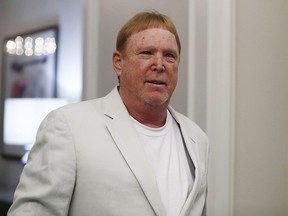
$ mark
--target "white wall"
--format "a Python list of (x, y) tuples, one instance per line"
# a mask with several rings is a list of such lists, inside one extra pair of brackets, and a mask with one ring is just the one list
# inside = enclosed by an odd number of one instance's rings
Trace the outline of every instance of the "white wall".
[(209, 216), (228, 216), (233, 215), (240, 216), (287, 215), (288, 209), (288, 104), (287, 98), (288, 86), (288, 46), (287, 39), (288, 33), (287, 18), (288, 1), (284, 0), (261, 0), (257, 1), (241, 0), (220, 0), (216, 2), (208, 0), (207, 80), (207, 130), (211, 144), (211, 155), (210, 159), (211, 167), (209, 171), (209, 187), (208, 204)]
[(236, 57), (236, 127), (235, 170), (235, 191), (234, 195), (235, 203), (235, 216), (284, 216), (288, 214), (288, 93), (288, 27), (287, 23), (288, 17), (288, 0), (237, 0), (237, 18), (236, 27), (237, 37), (236, 44), (237, 50)]
[(235, 90), (234, 81), (235, 74), (234, 65), (234, 5), (232, 0), (208, 0), (207, 3), (207, 80), (207, 106), (206, 110), (207, 128), (207, 132), (210, 142), (210, 159), (208, 175), (208, 216), (228, 216), (233, 215), (233, 197), (234, 143), (234, 88)]

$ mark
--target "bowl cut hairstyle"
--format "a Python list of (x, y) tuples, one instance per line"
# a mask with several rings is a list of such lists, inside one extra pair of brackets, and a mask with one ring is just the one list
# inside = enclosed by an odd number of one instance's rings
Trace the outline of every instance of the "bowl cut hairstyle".
[(117, 37), (116, 46), (117, 51), (122, 52), (125, 50), (127, 41), (132, 34), (137, 33), (144, 30), (152, 28), (161, 28), (167, 30), (172, 33), (175, 37), (177, 44), (179, 53), (180, 55), (181, 50), (181, 46), (180, 39), (175, 26), (172, 21), (169, 17), (163, 14), (161, 14), (155, 11), (151, 11), (153, 12), (141, 12), (137, 14), (129, 20), (128, 21), (120, 30)]

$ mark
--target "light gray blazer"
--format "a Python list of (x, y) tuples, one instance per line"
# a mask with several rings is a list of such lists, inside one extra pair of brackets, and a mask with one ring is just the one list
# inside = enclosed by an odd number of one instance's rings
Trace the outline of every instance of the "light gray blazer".
[[(7, 216), (62, 216), (66, 215), (73, 216), (103, 216), (107, 215), (124, 216), (165, 216), (165, 210), (160, 198), (154, 174), (145, 156), (144, 150), (140, 142), (135, 129), (116, 87), (107, 96), (102, 98), (74, 104), (66, 106), (51, 112), (43, 121), (37, 134), (36, 142), (30, 153), (28, 161), (24, 169), (14, 197), (14, 201)], [(180, 216), (199, 216), (204, 214), (207, 186), (207, 174), (208, 140), (204, 132), (190, 120), (169, 107), (169, 110), (174, 118), (179, 124), (187, 150), (193, 162), (195, 169), (195, 178), (193, 188), (181, 212)]]

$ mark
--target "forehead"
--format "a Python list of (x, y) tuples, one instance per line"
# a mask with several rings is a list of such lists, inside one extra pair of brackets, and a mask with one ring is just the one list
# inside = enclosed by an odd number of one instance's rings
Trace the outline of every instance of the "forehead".
[(165, 29), (159, 28), (150, 28), (131, 35), (128, 41), (128, 45), (130, 42), (130, 45), (135, 46), (141, 46), (148, 45), (146, 46), (153, 45), (163, 45), (171, 47), (169, 48), (177, 49), (177, 44), (175, 36), (169, 31)]

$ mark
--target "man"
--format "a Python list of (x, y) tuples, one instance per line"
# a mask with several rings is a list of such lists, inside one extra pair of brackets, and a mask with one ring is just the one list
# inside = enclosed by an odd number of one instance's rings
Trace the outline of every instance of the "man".
[(114, 69), (119, 79), (119, 85), (112, 90), (108, 95), (102, 98), (66, 106), (50, 113), (41, 124), (37, 136), (36, 142), (31, 152), (15, 194), (14, 202), (8, 214), (9, 216), (24, 215), (80, 216), (84, 215), (149, 216), (155, 215), (162, 216), (198, 216), (205, 214), (207, 179), (208, 140), (204, 132), (190, 120), (174, 110), (169, 105), (170, 98), (176, 86), (181, 47), (177, 32), (173, 24), (167, 16), (154, 12), (143, 12), (137, 14), (122, 27), (117, 38), (116, 50), (113, 54), (113, 63)]

